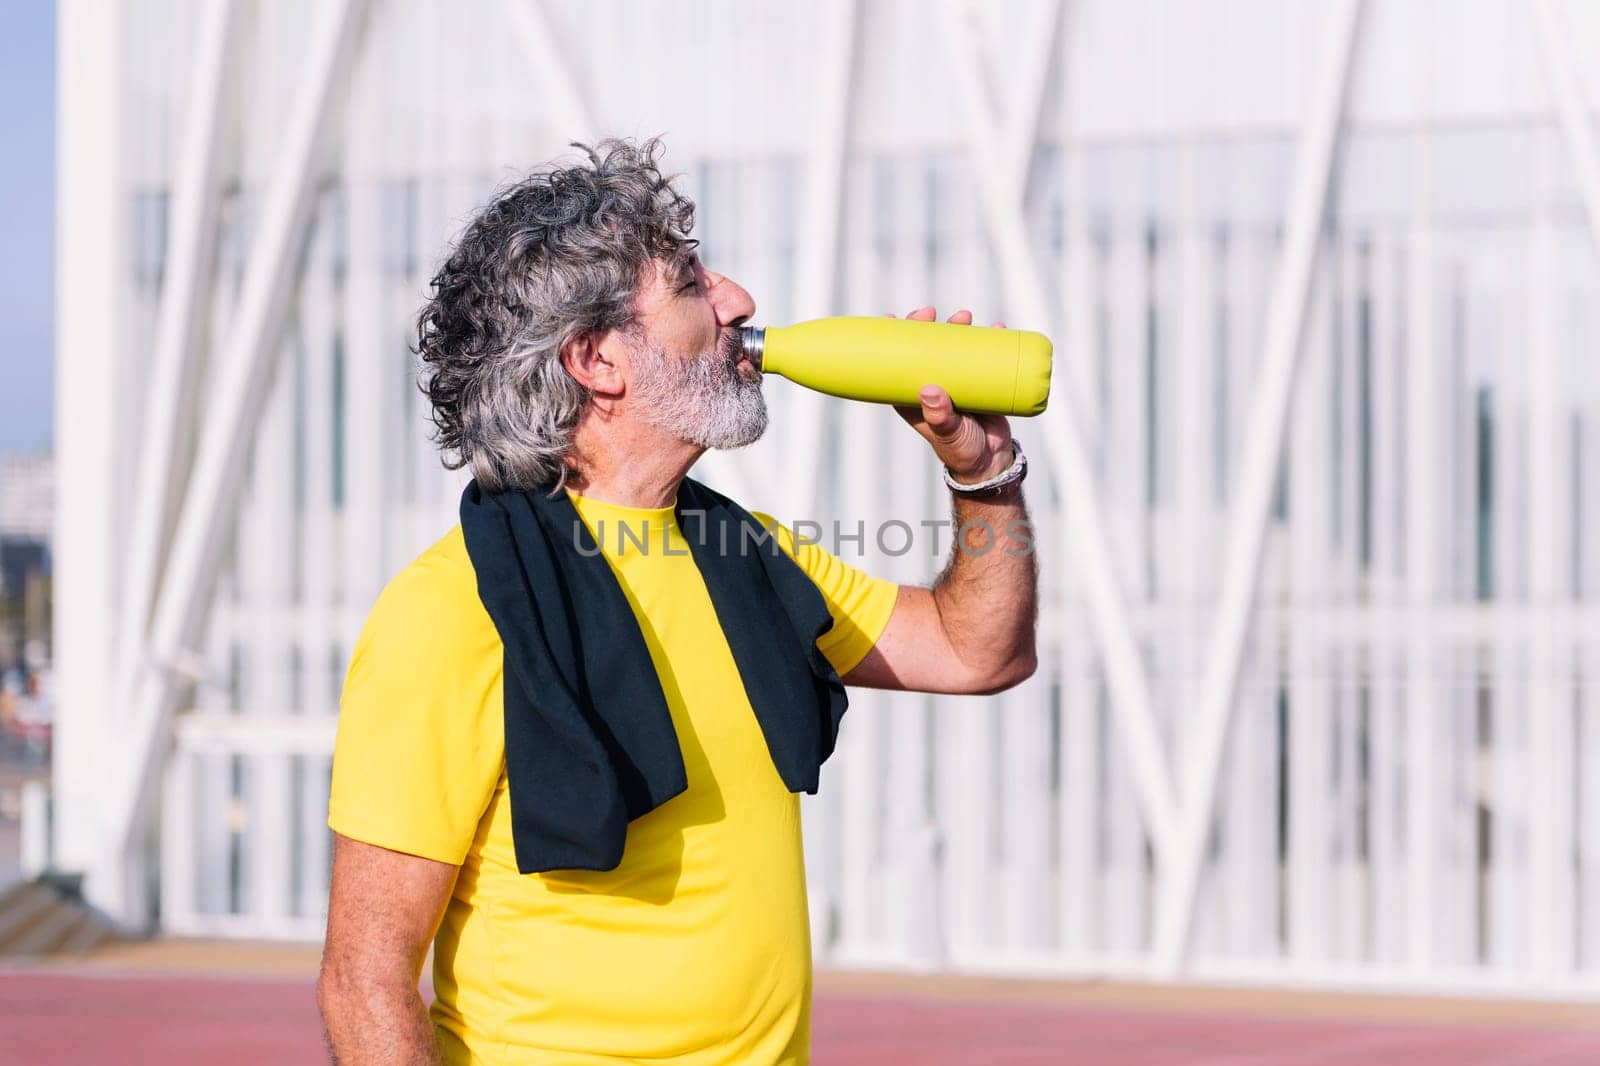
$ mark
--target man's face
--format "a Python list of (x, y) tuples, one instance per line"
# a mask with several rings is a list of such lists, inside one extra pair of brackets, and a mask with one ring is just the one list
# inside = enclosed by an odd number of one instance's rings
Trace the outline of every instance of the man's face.
[(749, 294), (735, 282), (704, 267), (691, 251), (673, 262), (657, 262), (638, 298), (640, 323), (630, 347), (630, 394), (642, 418), (686, 441), (705, 448), (731, 448), (749, 444), (760, 437), (767, 426), (767, 412), (761, 390), (761, 373), (744, 357), (737, 330), (755, 311)]

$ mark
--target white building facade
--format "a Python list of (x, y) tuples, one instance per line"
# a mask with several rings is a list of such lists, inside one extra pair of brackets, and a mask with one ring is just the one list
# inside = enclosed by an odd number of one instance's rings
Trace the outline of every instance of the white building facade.
[[(127, 921), (190, 934), (317, 937), (328, 878), (327, 781), (338, 694), (353, 636), (385, 580), (453, 523), (462, 477), (440, 469), (408, 344), (423, 289), (452, 234), (495, 187), (581, 138), (660, 134), (698, 207), (705, 261), (749, 287), (766, 322), (937, 305), (1051, 333), (1058, 359), (1050, 412), (1013, 428), (1029, 449), (1044, 587), (1041, 670), (1023, 687), (987, 700), (860, 692), (805, 824), (819, 962), (980, 972), (1308, 982), (1588, 995), (1600, 984), (1600, 598), (1600, 155), (1594, 130), (1600, 8), (1573, 0), (1083, 0), (626, 3), (622, 0), (61, 1), (55, 865), (85, 874), (89, 897)], [(889, 410), (825, 399), (772, 381), (773, 432), (751, 450), (707, 457), (698, 473), (751, 506), (867, 537), (837, 545), (852, 562), (903, 581), (929, 581), (942, 561), (926, 541), (891, 555), (871, 530), (946, 516), (932, 458)]]

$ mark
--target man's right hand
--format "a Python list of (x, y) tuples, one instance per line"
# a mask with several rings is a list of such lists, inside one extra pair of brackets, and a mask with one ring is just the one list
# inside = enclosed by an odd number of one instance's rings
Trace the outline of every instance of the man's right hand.
[(316, 993), (334, 1063), (340, 1066), (438, 1066), (442, 1061), (432, 1025), (418, 990), (421, 967), (449, 899), (460, 867), (363, 843), (335, 833), (326, 940)]

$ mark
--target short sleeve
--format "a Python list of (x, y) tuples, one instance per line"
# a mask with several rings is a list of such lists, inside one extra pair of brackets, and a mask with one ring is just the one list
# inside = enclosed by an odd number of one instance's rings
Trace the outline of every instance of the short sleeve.
[(328, 826), (342, 835), (377, 846), (454, 864), (463, 862), (504, 768), (502, 671), (503, 645), (478, 597), (470, 562), (436, 554), (437, 548), (411, 564), (386, 587), (368, 617), (353, 652), (342, 693), (333, 762)]
[(873, 576), (848, 564), (818, 544), (806, 540), (797, 545), (791, 531), (766, 514), (757, 512), (752, 515), (766, 528), (774, 530), (781, 548), (798, 564), (820, 591), (833, 618), (833, 627), (817, 641), (818, 648), (841, 676), (853, 669), (872, 648), (886, 628), (898, 597), (898, 584)]

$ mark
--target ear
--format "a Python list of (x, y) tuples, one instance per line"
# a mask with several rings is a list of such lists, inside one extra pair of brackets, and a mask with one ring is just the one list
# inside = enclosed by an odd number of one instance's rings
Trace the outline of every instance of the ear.
[(583, 333), (567, 342), (561, 350), (560, 356), (563, 366), (576, 381), (587, 388), (595, 397), (619, 396), (623, 390), (623, 378), (615, 357), (620, 346), (611, 342), (610, 330), (605, 333)]

